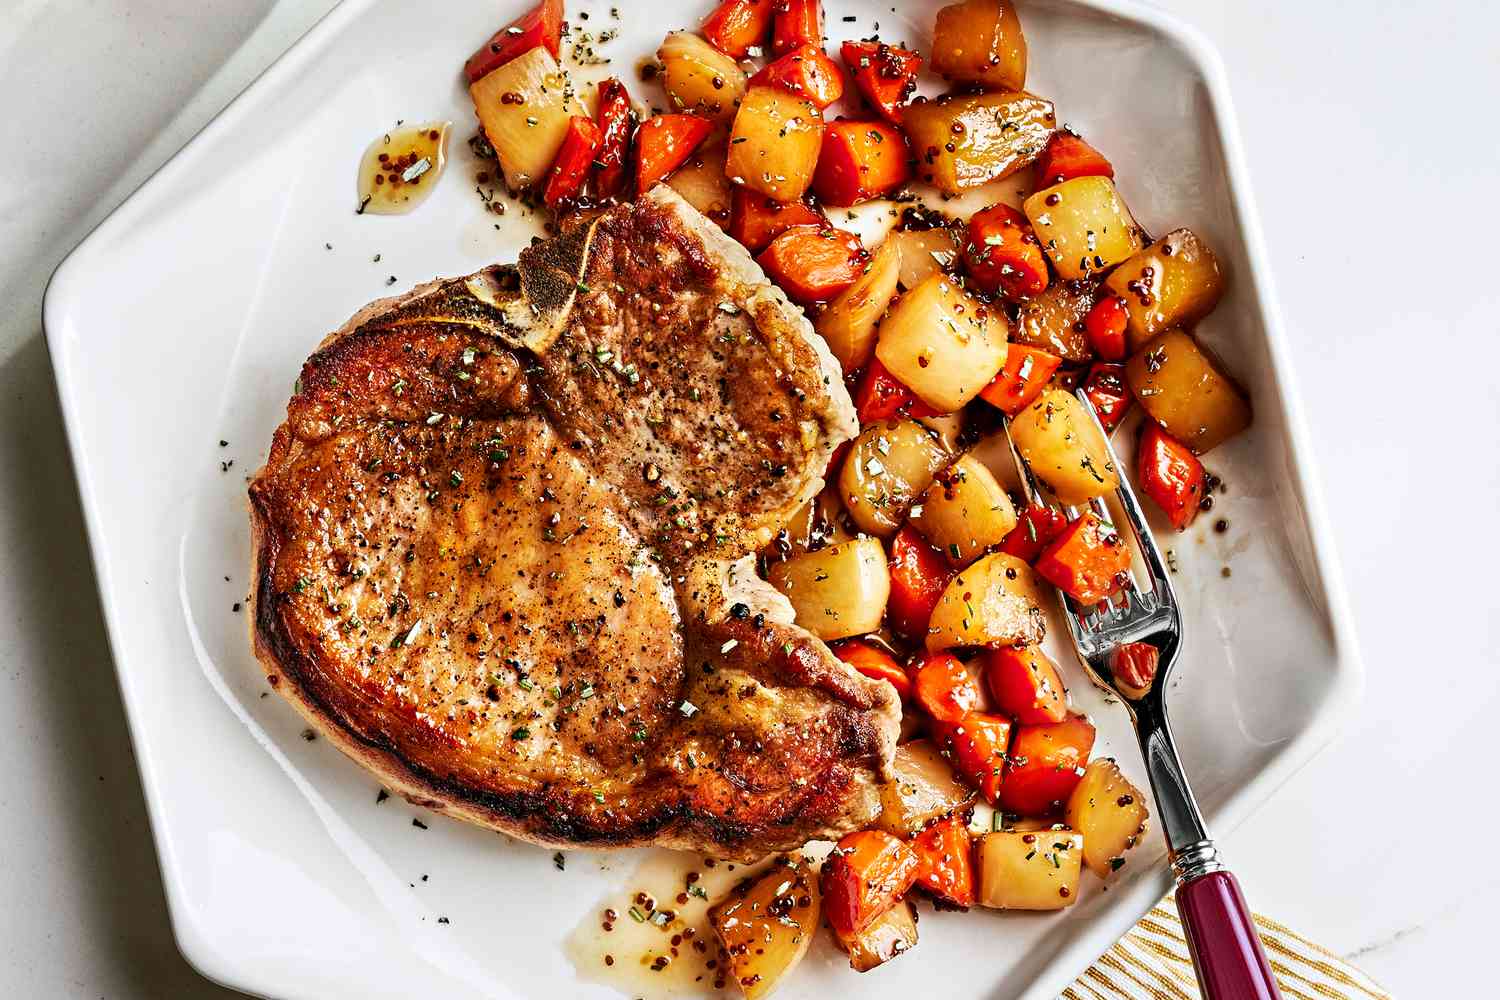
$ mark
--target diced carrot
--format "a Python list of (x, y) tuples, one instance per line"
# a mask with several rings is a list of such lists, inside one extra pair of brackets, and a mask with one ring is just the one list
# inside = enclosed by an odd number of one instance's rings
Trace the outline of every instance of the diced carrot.
[(663, 180), (686, 161), (714, 127), (710, 121), (687, 114), (654, 115), (642, 124), (637, 131), (637, 194), (642, 194), (659, 181)]
[(1107, 361), (1123, 361), (1128, 353), (1126, 335), (1128, 312), (1125, 301), (1120, 296), (1108, 295), (1099, 299), (1085, 316), (1084, 327), (1089, 343), (1098, 354)]
[(899, 125), (902, 121), (903, 109), (915, 91), (917, 75), (922, 65), (922, 57), (913, 51), (877, 42), (845, 41), (841, 47), (841, 57), (850, 70), (857, 88), (871, 106), (886, 119)]
[(1137, 455), (1137, 472), (1143, 492), (1165, 513), (1174, 528), (1180, 531), (1190, 524), (1198, 512), (1205, 493), (1205, 472), (1201, 462), (1191, 450), (1154, 423), (1147, 423), (1142, 430)]
[(972, 856), (972, 836), (963, 816), (954, 814), (932, 823), (907, 841), (918, 857), (915, 884), (943, 902), (966, 909), (975, 904), (975, 877)]
[(772, 32), (772, 54), (778, 56), (785, 54), (805, 45), (822, 46), (823, 40), (821, 0), (776, 0)]
[(924, 403), (891, 373), (879, 359), (872, 357), (866, 368), (855, 394), (855, 402), (858, 418), (862, 424), (889, 419), (899, 414), (905, 414), (914, 418), (935, 416), (939, 413)]
[(909, 700), (912, 694), (912, 683), (906, 672), (889, 653), (864, 640), (850, 639), (831, 646), (832, 651), (840, 660), (849, 665), (866, 677), (889, 682), (903, 701)]
[(719, 50), (736, 59), (741, 59), (750, 54), (752, 49), (763, 47), (770, 29), (775, 5), (774, 0), (725, 0), (702, 22), (701, 29), (704, 37)]
[(980, 390), (979, 396), (1012, 417), (1027, 408), (1040, 394), (1061, 364), (1061, 358), (1040, 349), (1013, 342), (1007, 345), (1006, 361), (1002, 369), (989, 384)]
[(1150, 644), (1142, 642), (1122, 643), (1111, 652), (1108, 665), (1117, 690), (1127, 698), (1137, 699), (1146, 696), (1154, 682), (1159, 662), (1159, 650)]
[(837, 121), (826, 125), (813, 183), (814, 190), (825, 204), (843, 207), (882, 196), (905, 184), (911, 174), (909, 149), (904, 134), (888, 123), (873, 121)]
[(545, 46), (554, 57), (559, 57), (564, 0), (543, 0), (538, 5), (497, 32), (465, 62), (464, 71), (467, 81), (473, 83), (505, 63), (538, 46)]
[(1082, 387), (1095, 409), (1106, 433), (1113, 431), (1123, 419), (1133, 404), (1134, 398), (1126, 382), (1124, 365), (1096, 361), (1091, 367)]
[(915, 397), (905, 385), (895, 378), (877, 358), (872, 357), (865, 371), (855, 395), (855, 402), (858, 419), (862, 425), (892, 418), (902, 411)]
[(1043, 551), (1067, 526), (1067, 517), (1060, 512), (1046, 506), (1028, 506), (1019, 512), (1017, 526), (1001, 541), (1000, 550), (1033, 564)]
[(544, 202), (551, 207), (566, 199), (571, 199), (579, 193), (593, 164), (602, 139), (600, 129), (590, 118), (574, 115), (570, 119), (563, 143), (559, 150), (544, 191)]
[(823, 913), (834, 929), (845, 935), (859, 934), (895, 905), (914, 883), (919, 862), (915, 851), (904, 842), (891, 834), (878, 830), (864, 830), (844, 836), (824, 863), (821, 878)]
[(1066, 528), (1044, 551), (1035, 563), (1036, 572), (1082, 604), (1089, 605), (1099, 602), (1120, 588), (1130, 565), (1130, 551), (1113, 527), (1107, 524), (1091, 511), (1087, 511)]
[(919, 639), (925, 635), (932, 612), (953, 574), (953, 570), (940, 552), (933, 547), (909, 524), (901, 528), (892, 541), (889, 561), (891, 588), (887, 606), (887, 617), (892, 629), (910, 639)]
[(977, 788), (991, 805), (998, 804), (1012, 724), (1007, 718), (971, 710), (955, 722), (938, 722), (937, 727), (940, 744), (947, 752), (956, 772)]
[(753, 253), (757, 253), (770, 244), (773, 239), (794, 226), (807, 225), (826, 226), (826, 219), (820, 212), (802, 202), (780, 202), (742, 186), (735, 186), (732, 196), (729, 234)]
[(1018, 725), (1013, 735), (999, 798), (1002, 809), (1025, 816), (1040, 817), (1056, 812), (1067, 799), (1080, 779), (1095, 740), (1095, 727), (1082, 716), (1071, 716), (1061, 722), (1036, 725)]
[(924, 656), (916, 668), (913, 680), (913, 696), (916, 703), (931, 717), (940, 722), (958, 722), (965, 714), (984, 708), (984, 694), (975, 676), (964, 663), (949, 653), (931, 653)]
[(1067, 716), (1066, 692), (1055, 664), (1038, 646), (1030, 645), (1019, 648), (1007, 646), (986, 651), (984, 674), (987, 687), (999, 711), (1011, 716), (1020, 724), (1061, 723)]
[(830, 300), (854, 282), (868, 256), (857, 235), (828, 226), (802, 225), (792, 227), (778, 235), (756, 260), (795, 303), (807, 306)]
[(617, 78), (612, 77), (600, 82), (598, 92), (598, 109), (596, 120), (601, 132), (601, 143), (595, 161), (597, 166), (594, 182), (595, 193), (601, 198), (616, 197), (626, 188), (631, 141), (635, 127), (635, 115), (623, 83)]
[(750, 85), (763, 84), (778, 87), (811, 102), (821, 110), (839, 100), (844, 90), (844, 80), (838, 65), (817, 45), (805, 45), (789, 52), (764, 67), (749, 80)]
[(1006, 204), (997, 204), (972, 215), (967, 224), (962, 256), (967, 271), (974, 284), (982, 290), (1016, 301), (1038, 295), (1047, 288), (1049, 277), (1045, 255), (1026, 217)]
[(1079, 177), (1098, 176), (1113, 178), (1114, 172), (1111, 163), (1092, 146), (1080, 137), (1068, 131), (1058, 131), (1053, 134), (1036, 167), (1037, 189), (1047, 187)]

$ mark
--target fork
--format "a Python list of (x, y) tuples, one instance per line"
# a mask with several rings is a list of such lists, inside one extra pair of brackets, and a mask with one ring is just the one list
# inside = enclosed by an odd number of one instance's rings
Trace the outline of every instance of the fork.
[[(1151, 585), (1143, 590), (1133, 569), (1119, 592), (1097, 605), (1084, 608), (1059, 591), (1067, 607), (1064, 616), (1080, 658), (1103, 687), (1118, 692), (1132, 717), (1168, 846), (1175, 887), (1175, 900), (1204, 1000), (1280, 1000), (1281, 995), (1236, 877), (1225, 868), (1191, 791), (1174, 743), (1166, 709), (1165, 690), (1180, 651), (1183, 630), (1180, 611), (1161, 553), (1151, 535), (1138, 500), (1087, 395), (1080, 389), (1076, 393), (1101, 433), (1120, 482), (1115, 496), (1133, 533)], [(1043, 504), (1039, 483), (1012, 442), (1011, 451), (1030, 504)], [(1089, 503), (1094, 513), (1112, 527), (1114, 519), (1101, 497)], [(1080, 515), (1076, 507), (1060, 507), (1070, 520)], [(1121, 649), (1129, 649), (1134, 663), (1127, 661)]]

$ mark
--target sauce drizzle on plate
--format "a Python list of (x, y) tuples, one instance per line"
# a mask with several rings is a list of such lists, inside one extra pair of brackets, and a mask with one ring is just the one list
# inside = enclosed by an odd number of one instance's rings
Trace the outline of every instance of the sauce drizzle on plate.
[(452, 122), (442, 121), (399, 127), (378, 137), (367, 147), (360, 161), (357, 182), (358, 214), (406, 214), (421, 204), (436, 186), (446, 167), (448, 138), (452, 128)]

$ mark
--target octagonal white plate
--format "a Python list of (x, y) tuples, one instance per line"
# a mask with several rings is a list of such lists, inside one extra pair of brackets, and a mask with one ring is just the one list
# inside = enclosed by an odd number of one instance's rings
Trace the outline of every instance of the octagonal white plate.
[[(606, 892), (624, 885), (637, 857), (575, 853), (561, 872), (547, 853), (377, 797), (376, 782), (321, 741), (308, 742), (294, 713), (268, 692), (246, 644), (244, 615), (233, 609), (249, 587), (243, 477), (258, 466), (303, 357), (363, 302), (436, 275), (465, 274), (494, 259), (511, 259), (529, 231), (524, 220), (486, 215), (472, 186), (471, 111), (456, 68), (507, 15), (507, 3), (349, 0), (316, 27), (80, 246), (53, 277), (44, 314), (119, 676), (147, 796), (175, 931), (185, 956), (211, 979), (275, 997), (611, 996), (609, 989), (577, 981), (561, 943)], [(1020, 8), (1031, 47), (1031, 85), (1114, 159), (1126, 200), (1148, 229), (1190, 224), (1219, 249), (1231, 290), (1201, 332), (1252, 388), (1257, 425), (1210, 459), (1231, 487), (1216, 512), (1232, 525), (1222, 536), (1203, 523), (1173, 542), (1188, 619), (1188, 651), (1171, 705), (1186, 765), (1214, 827), (1229, 830), (1331, 737), (1337, 718), (1358, 697), (1359, 667), (1306, 447), (1222, 69), (1198, 35), (1149, 8), (1127, 2), (1034, 0)], [(1115, 940), (1167, 887), (1157, 839), (1106, 893), (1096, 884), (1060, 916), (926, 914), (916, 952), (857, 980), (822, 940), (784, 994), (817, 997), (852, 988), (875, 998), (920, 994), (940, 969), (945, 992), (960, 996), (1051, 998)], [(398, 119), (455, 120), (454, 169), (424, 208), (407, 217), (356, 217), (352, 174), (363, 146)], [(696, 24), (708, 3), (659, 0), (649, 4), (572, 1), (568, 8), (621, 35), (606, 48), (624, 78), (669, 28)], [(928, 47), (935, 0), (901, 5), (829, 0), (831, 37), (881, 36)], [(1101, 748), (1141, 773), (1123, 709), (1108, 704), (1072, 669), (1074, 699), (1101, 724)]]

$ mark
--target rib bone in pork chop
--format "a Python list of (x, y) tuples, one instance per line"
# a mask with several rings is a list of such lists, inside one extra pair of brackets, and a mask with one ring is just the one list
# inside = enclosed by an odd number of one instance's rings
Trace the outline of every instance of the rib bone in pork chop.
[(752, 554), (818, 489), (833, 449), (857, 430), (851, 404), (826, 346), (742, 249), (664, 186), (521, 253), (520, 263), (429, 284), (362, 309), (307, 361), (265, 465), (250, 485), (255, 544), (254, 644), (274, 686), (332, 741), (416, 802), (545, 845), (629, 846), (651, 843), (746, 859), (859, 827), (876, 817), (900, 718), (891, 686), (859, 676), (791, 620), (790, 606), (754, 574)]

